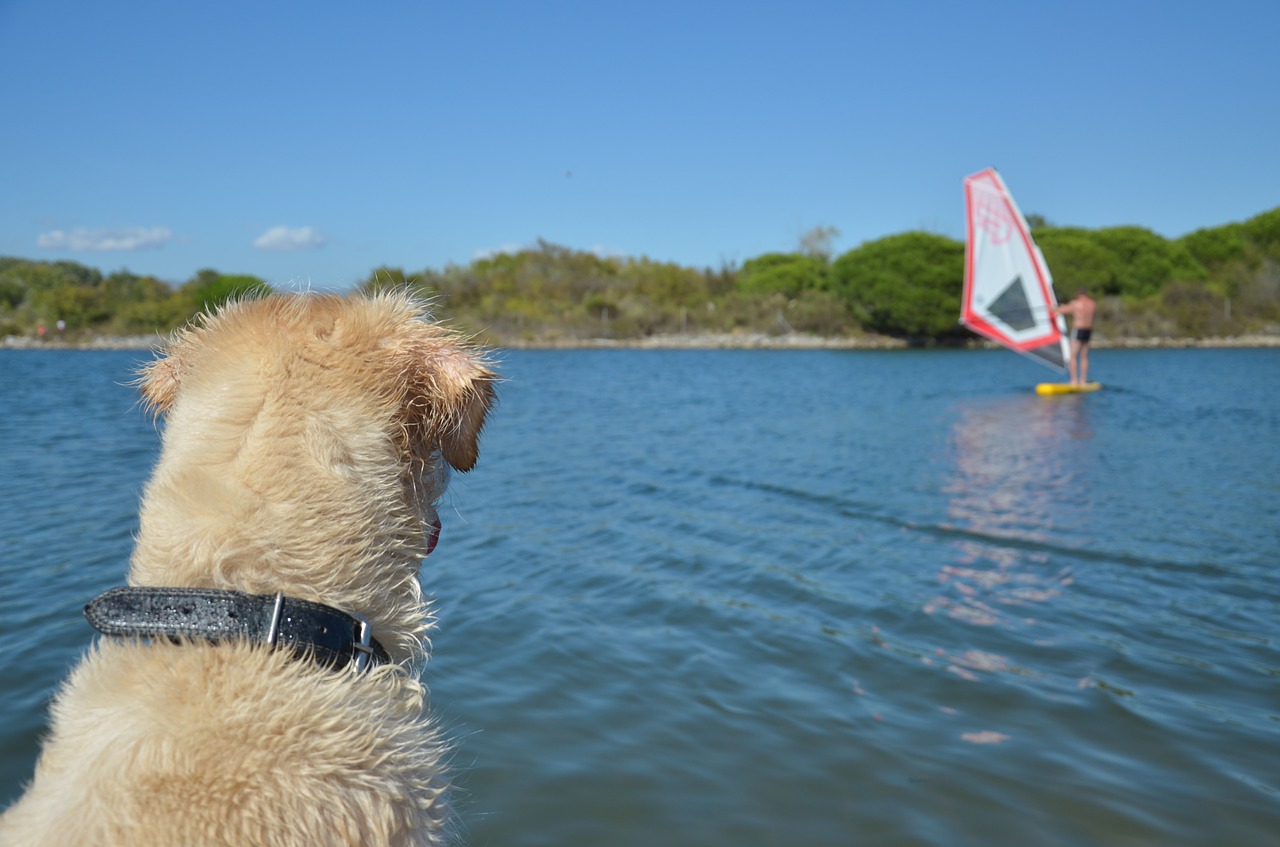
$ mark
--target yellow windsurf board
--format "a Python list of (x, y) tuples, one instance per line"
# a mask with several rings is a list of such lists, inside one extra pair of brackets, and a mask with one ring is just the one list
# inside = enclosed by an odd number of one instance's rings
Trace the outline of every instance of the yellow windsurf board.
[(1091, 382), (1077, 385), (1068, 383), (1041, 383), (1036, 385), (1036, 389), (1037, 394), (1046, 395), (1069, 394), (1097, 391), (1102, 387), (1100, 383), (1096, 382)]

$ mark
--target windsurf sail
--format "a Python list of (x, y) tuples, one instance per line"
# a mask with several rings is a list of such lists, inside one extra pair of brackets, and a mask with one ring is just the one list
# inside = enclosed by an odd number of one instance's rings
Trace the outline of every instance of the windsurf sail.
[(1064, 320), (1055, 314), (1057, 303), (1048, 266), (1031, 236), (1029, 226), (995, 168), (989, 168), (964, 178), (966, 214), (966, 261), (960, 322), (975, 332), (1061, 372), (1066, 370), (1069, 348)]

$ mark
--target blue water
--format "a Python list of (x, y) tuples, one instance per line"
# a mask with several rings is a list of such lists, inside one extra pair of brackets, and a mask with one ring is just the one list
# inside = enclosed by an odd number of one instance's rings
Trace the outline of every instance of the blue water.
[[(1029, 388), (1052, 374), (1004, 352), (524, 351), (504, 354), (502, 396), (473, 473), (458, 476), (442, 510), (444, 534), (422, 572), (442, 620), (428, 674), (434, 708), (456, 741), (457, 801), (466, 840), (477, 845), (1271, 845), (1280, 827), (1280, 350), (1095, 351), (1091, 365), (1106, 388), (1097, 394), (1040, 399)], [(91, 638), (79, 609), (90, 596), (121, 581), (136, 524), (137, 497), (157, 451), (157, 434), (126, 384), (139, 352), (0, 352), (0, 682), (0, 803), (11, 801), (30, 774), (49, 695)]]

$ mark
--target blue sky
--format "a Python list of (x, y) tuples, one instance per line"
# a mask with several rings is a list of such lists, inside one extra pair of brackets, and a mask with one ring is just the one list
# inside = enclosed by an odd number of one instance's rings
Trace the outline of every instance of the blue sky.
[(180, 2), (0, 0), (0, 255), (73, 260), (108, 271), (123, 269), (181, 283), (202, 268), (257, 275), (277, 285), (346, 289), (383, 263), (415, 272), (545, 240), (575, 248), (709, 267), (796, 248), (800, 235), (818, 225), (837, 227), (836, 253), (884, 236), (918, 228), (962, 238), (962, 177), (989, 165), (997, 166), (1025, 212), (1088, 228), (1137, 223), (1169, 237), (1250, 217), (1280, 205), (1280, 3), (1030, 2), (578, 2)]

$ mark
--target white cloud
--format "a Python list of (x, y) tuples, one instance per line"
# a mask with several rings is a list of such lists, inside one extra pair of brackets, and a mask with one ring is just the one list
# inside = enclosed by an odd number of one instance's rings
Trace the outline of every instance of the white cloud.
[(307, 249), (318, 249), (324, 246), (326, 242), (325, 238), (313, 227), (289, 227), (284, 225), (273, 227), (260, 236), (253, 242), (253, 246), (261, 250), (278, 251), (293, 251)]
[(115, 230), (76, 228), (69, 231), (58, 229), (39, 234), (36, 241), (38, 247), (50, 249), (67, 249), (75, 251), (127, 251), (161, 247), (172, 239), (172, 232), (166, 227), (133, 227)]

